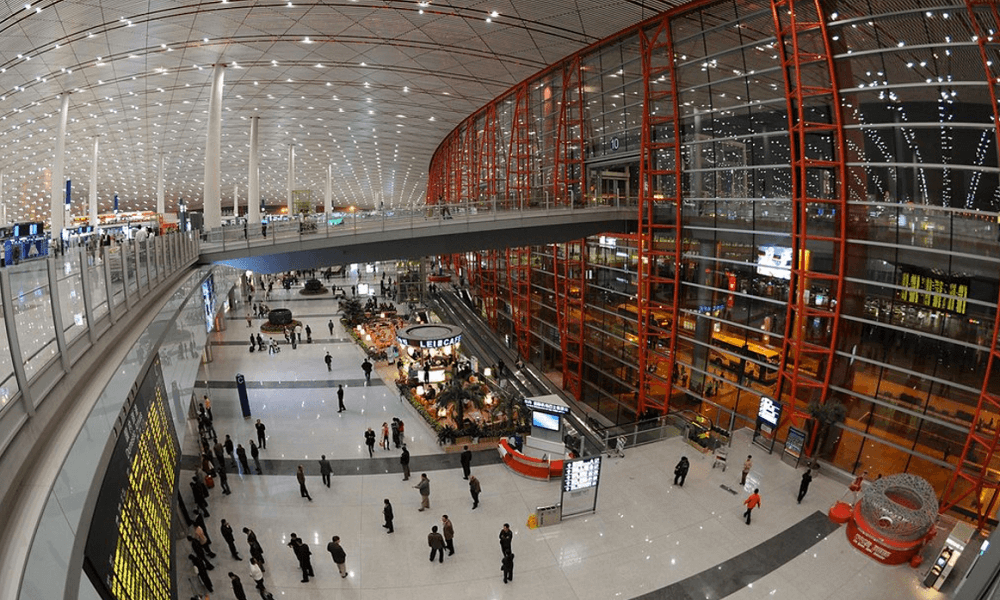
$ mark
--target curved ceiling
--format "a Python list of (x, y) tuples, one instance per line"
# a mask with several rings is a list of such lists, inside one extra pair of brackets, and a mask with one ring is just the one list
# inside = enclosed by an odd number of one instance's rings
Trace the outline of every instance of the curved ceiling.
[(109, 211), (116, 194), (122, 210), (154, 209), (160, 156), (164, 161), (166, 207), (174, 212), (180, 199), (197, 208), (201, 203), (212, 65), (225, 64), (221, 172), (223, 208), (232, 207), (234, 191), (246, 206), (250, 116), (259, 116), (261, 198), (271, 204), (285, 204), (289, 146), (295, 144), (296, 166), (295, 189), (311, 189), (315, 202), (322, 202), (328, 166), (333, 166), (334, 205), (403, 207), (423, 204), (428, 161), (439, 142), (464, 118), (514, 84), (572, 52), (681, 2), (666, 0), (477, 0), (467, 2), (342, 0), (325, 2), (216, 0), (211, 2), (96, 0), (85, 2), (51, 0), (28, 3), (8, 2), (0, 26), (0, 164), (8, 221), (48, 219), (52, 167), (62, 93), (70, 92), (65, 177), (72, 181), (73, 215), (85, 214), (95, 137), (98, 141), (98, 196), (100, 212)]

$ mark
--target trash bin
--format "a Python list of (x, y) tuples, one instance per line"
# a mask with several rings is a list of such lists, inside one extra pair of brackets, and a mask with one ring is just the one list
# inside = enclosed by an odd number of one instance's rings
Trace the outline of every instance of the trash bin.
[(561, 507), (560, 503), (555, 505), (540, 507), (536, 508), (537, 522), (537, 526), (542, 527), (559, 523), (561, 520)]

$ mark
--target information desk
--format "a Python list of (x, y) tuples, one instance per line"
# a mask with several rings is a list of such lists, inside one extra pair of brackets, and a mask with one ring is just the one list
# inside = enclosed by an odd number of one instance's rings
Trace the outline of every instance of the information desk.
[(504, 439), (498, 443), (498, 450), (505, 465), (513, 471), (521, 475), (535, 479), (546, 480), (553, 478), (562, 478), (563, 460), (545, 461), (520, 453), (509, 445), (508, 440)]

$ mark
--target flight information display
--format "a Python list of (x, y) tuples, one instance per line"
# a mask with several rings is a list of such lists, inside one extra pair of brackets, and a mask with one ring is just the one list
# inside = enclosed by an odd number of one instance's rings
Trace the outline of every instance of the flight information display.
[(595, 457), (564, 462), (565, 468), (563, 482), (563, 492), (573, 492), (588, 488), (596, 487), (598, 485), (601, 465), (601, 456), (595, 456)]
[(157, 355), (134, 391), (116, 424), (117, 438), (101, 488), (87, 540), (85, 556), (85, 570), (99, 593), (107, 600), (148, 600), (173, 598), (172, 545), (172, 504), (177, 474), (179, 448), (167, 402), (167, 396), (159, 359)]

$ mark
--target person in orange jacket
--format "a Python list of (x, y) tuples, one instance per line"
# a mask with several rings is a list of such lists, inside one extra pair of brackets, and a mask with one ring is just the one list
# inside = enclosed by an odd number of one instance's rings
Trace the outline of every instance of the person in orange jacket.
[(746, 524), (750, 526), (751, 520), (751, 511), (755, 508), (761, 506), (761, 499), (759, 493), (759, 488), (756, 488), (752, 494), (744, 501), (744, 504), (747, 508), (744, 514), (746, 520)]

